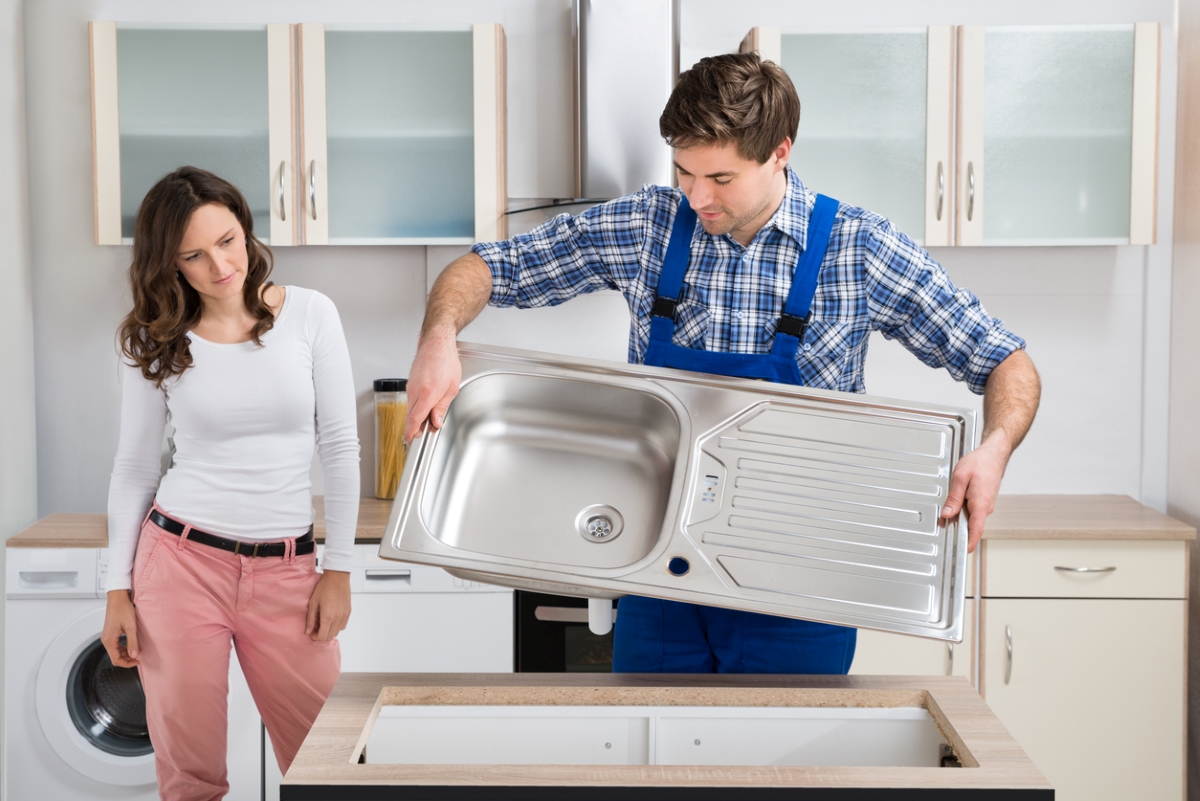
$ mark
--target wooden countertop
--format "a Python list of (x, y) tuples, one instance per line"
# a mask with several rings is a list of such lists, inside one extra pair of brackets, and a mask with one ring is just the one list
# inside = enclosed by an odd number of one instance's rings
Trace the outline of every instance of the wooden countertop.
[[(428, 797), (466, 799), (493, 797), (515, 798), (518, 790), (530, 798), (572, 797), (579, 787), (601, 788), (577, 797), (600, 798), (606, 786), (619, 798), (651, 798), (654, 788), (674, 790), (669, 798), (683, 798), (681, 788), (737, 788), (737, 798), (781, 798), (780, 789), (789, 788), (788, 798), (833, 798), (804, 788), (871, 788), (864, 798), (917, 797), (904, 789), (979, 790), (1009, 789), (1004, 798), (1051, 798), (1050, 785), (964, 677), (930, 677), (586, 674), (346, 674), (341, 676), (284, 779), (283, 788), (303, 787), (307, 797), (378, 798), (380, 785), (392, 788), (396, 798), (416, 798), (421, 791)], [(960, 769), (906, 767), (638, 765), (543, 765), (357, 764), (379, 711), (385, 705), (410, 705), (725, 706), (785, 706), (926, 707), (964, 767)], [(972, 798), (975, 794), (966, 792), (938, 795), (947, 798)]]
[[(1195, 529), (1126, 496), (1114, 495), (1002, 495), (998, 499), (996, 512), (988, 518), (984, 539), (1191, 540), (1196, 538)], [(7, 547), (105, 547), (107, 543), (106, 515), (101, 513), (82, 514), (62, 513), (50, 515), (7, 541)], [(375, 544), (380, 543), (392, 502), (366, 497), (361, 499), (355, 543)], [(314, 530), (318, 541), (325, 539), (323, 497), (313, 498), (316, 515)]]
[(1197, 536), (1194, 528), (1123, 495), (1001, 495), (997, 500), (996, 511), (986, 520), (984, 539), (1018, 539), (1193, 540)]
[[(107, 547), (107, 515), (103, 513), (59, 513), (47, 516), (30, 527), (8, 539), (5, 545), (16, 548), (96, 548)], [(379, 544), (392, 506), (392, 501), (379, 500), (372, 497), (363, 497), (360, 502), (355, 541), (359, 544)], [(318, 542), (323, 542), (325, 537), (324, 496), (314, 496), (313, 503), (316, 514), (314, 522), (314, 536)]]

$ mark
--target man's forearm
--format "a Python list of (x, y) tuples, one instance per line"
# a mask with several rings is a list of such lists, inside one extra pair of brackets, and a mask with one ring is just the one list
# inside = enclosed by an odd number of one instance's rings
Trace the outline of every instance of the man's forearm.
[(482, 258), (472, 252), (455, 260), (442, 273), (435, 282), (430, 294), (421, 331), (422, 340), (433, 333), (452, 329), (455, 336), (479, 314), (486, 305), (491, 295), (492, 283), (490, 270)]
[(997, 440), (1011, 453), (1021, 443), (1031, 426), (1040, 402), (1041, 383), (1036, 368), (1024, 350), (1016, 350), (994, 368), (986, 383), (984, 399), (984, 428), (982, 441)]

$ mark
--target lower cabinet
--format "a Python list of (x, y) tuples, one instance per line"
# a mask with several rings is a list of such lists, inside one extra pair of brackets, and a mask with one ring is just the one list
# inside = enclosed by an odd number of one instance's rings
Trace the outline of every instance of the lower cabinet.
[(1185, 787), (1186, 617), (1187, 542), (1175, 541), (1133, 541), (1000, 540), (985, 543), (982, 613), (982, 693), (986, 702), (1054, 787), (1056, 801), (1124, 801), (1131, 799), (1182, 801)]
[(1015, 598), (985, 599), (984, 692), (986, 702), (1054, 787), (1057, 801), (1120, 801), (1143, 799), (1178, 801), (1184, 792), (1185, 654), (1185, 600)]
[(851, 675), (930, 675), (943, 676), (954, 675), (973, 680), (974, 624), (974, 600), (967, 599), (964, 611), (964, 635), (961, 643), (949, 643), (932, 639), (863, 629), (859, 629), (855, 655), (850, 671)]

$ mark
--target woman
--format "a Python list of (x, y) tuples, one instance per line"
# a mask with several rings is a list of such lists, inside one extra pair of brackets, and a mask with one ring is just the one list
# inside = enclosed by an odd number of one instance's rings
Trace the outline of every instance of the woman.
[[(253, 236), (250, 208), (236, 187), (206, 171), (186, 166), (160, 180), (145, 197), (137, 216), (129, 279), (134, 306), (121, 325), (122, 403), (120, 438), (110, 486), (108, 601), (102, 641), (114, 665), (138, 668), (146, 697), (148, 730), (155, 749), (159, 792), (164, 800), (218, 799), (227, 792), (225, 761), (229, 652), (231, 642), (285, 773), (339, 674), (340, 654), (336, 637), (350, 614), (349, 571), (359, 494), (355, 400), (349, 358), (337, 311), (329, 299), (313, 290), (275, 286), (266, 280), (273, 266), (270, 251)], [(327, 533), (322, 575), (315, 568), (309, 471), (315, 442), (325, 475)], [(172, 465), (159, 481), (164, 428), (169, 421), (174, 429)]]

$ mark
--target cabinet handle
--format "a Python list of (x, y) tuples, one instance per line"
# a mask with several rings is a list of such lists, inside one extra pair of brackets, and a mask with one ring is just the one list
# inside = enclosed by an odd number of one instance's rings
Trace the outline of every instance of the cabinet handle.
[(313, 221), (317, 220), (317, 214), (315, 192), (315, 160), (310, 161), (309, 174), (309, 203), (311, 210), (311, 214)]
[(1007, 686), (1010, 683), (1013, 664), (1013, 644), (1011, 627), (1006, 625), (1005, 629), (1006, 649), (1007, 658), (1005, 672), (1004, 682)]
[(967, 220), (970, 221), (973, 219), (973, 210), (975, 195), (975, 178), (973, 166), (973, 162), (968, 162), (968, 195)]
[(278, 189), (280, 213), (281, 221), (286, 221), (285, 198), (284, 173), (286, 161), (280, 161)]
[(1075, 573), (1109, 573), (1114, 572), (1118, 567), (1112, 566), (1097, 568), (1089, 567), (1080, 567), (1054, 566), (1056, 571)]
[(951, 676), (953, 675), (954, 667), (954, 655), (955, 651), (954, 647), (954, 643), (947, 643), (948, 649), (948, 665), (946, 675)]
[(944, 179), (945, 179), (943, 162), (939, 161), (937, 165), (938, 187), (938, 191), (936, 211), (936, 221), (942, 220), (944, 201)]

